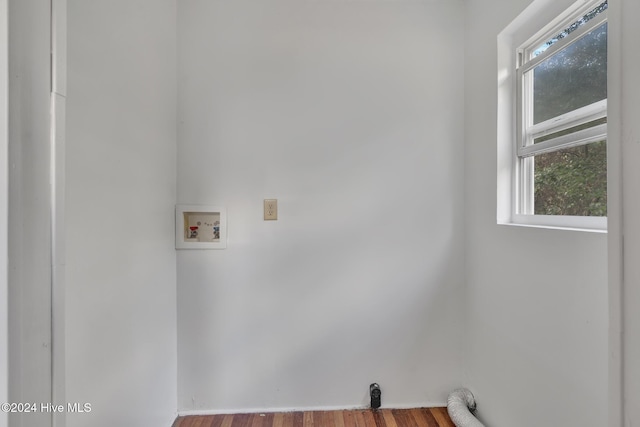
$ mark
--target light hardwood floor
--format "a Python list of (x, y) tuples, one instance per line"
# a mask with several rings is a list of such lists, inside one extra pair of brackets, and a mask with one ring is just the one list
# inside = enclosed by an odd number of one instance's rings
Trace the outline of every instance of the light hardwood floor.
[(236, 414), (180, 417), (174, 422), (173, 427), (455, 427), (449, 417), (445, 408), (418, 408), (416, 409), (384, 409), (376, 411), (369, 410), (317, 411), (277, 413)]

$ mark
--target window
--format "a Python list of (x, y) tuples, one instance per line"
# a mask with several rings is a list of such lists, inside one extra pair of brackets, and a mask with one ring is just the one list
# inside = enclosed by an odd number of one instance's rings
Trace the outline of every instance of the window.
[(515, 56), (515, 133), (516, 146), (512, 152), (512, 222), (526, 224), (567, 226), (578, 228), (606, 229), (607, 201), (607, 161), (606, 154), (607, 130), (607, 1), (593, 0), (586, 2), (582, 1), (510, 53)]

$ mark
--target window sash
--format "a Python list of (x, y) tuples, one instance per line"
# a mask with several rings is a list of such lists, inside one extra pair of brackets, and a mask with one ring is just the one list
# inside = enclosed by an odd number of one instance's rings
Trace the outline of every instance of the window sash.
[(517, 142), (517, 154), (519, 158), (557, 149), (594, 142), (591, 138), (595, 138), (603, 132), (606, 138), (606, 125), (601, 125), (571, 134), (577, 137), (573, 139), (560, 137), (534, 145), (534, 139), (544, 135), (561, 131), (602, 118), (606, 117), (607, 105), (606, 99), (547, 120), (533, 126), (533, 78), (528, 73), (541, 63), (561, 50), (580, 40), (590, 32), (607, 22), (607, 11), (605, 10), (577, 29), (569, 36), (557, 42), (535, 58), (530, 58), (535, 48), (546, 40), (552, 37), (557, 33), (558, 29), (575, 22), (575, 15), (541, 37), (536, 37), (535, 41), (529, 41), (525, 47), (518, 50), (518, 55), (520, 62), (516, 72), (517, 88), (516, 92)]
[(606, 139), (607, 135), (607, 124), (602, 124), (585, 129), (569, 134), (560, 136), (556, 138), (537, 144), (523, 148), (519, 153), (519, 157), (523, 158), (565, 149), (588, 144)]
[(523, 136), (522, 145), (518, 145), (517, 156), (524, 157), (590, 143), (607, 137), (607, 124), (602, 124), (580, 130), (535, 144), (535, 139), (551, 134), (607, 117), (607, 100), (605, 99), (562, 115), (537, 124), (529, 126), (525, 131)]
[[(563, 216), (534, 215), (534, 183), (533, 156), (600, 141), (607, 138), (607, 124), (596, 125), (589, 128), (580, 130), (535, 144), (534, 139), (561, 131), (607, 117), (607, 100), (605, 99), (552, 118), (537, 124), (533, 124), (533, 107), (532, 96), (528, 97), (529, 105), (524, 104), (523, 91), (530, 90), (529, 94), (533, 93), (533, 79), (523, 75), (529, 68), (520, 67), (517, 71), (518, 86), (521, 90), (517, 105), (519, 141), (516, 152), (516, 169), (515, 204), (514, 221), (523, 224), (544, 224), (547, 220), (551, 224), (564, 224)], [(606, 229), (606, 217), (597, 217), (576, 222), (576, 217), (566, 217), (566, 223), (580, 224), (579, 228), (590, 229)], [(530, 221), (522, 218), (531, 217)], [(576, 37), (574, 41), (580, 38)]]

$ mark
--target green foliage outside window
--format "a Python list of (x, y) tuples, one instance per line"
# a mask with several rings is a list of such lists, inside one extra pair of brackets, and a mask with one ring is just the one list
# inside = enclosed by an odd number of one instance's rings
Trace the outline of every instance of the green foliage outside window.
[(607, 216), (607, 181), (606, 158), (606, 141), (594, 143), (535, 156), (534, 192), (534, 213), (540, 215)]

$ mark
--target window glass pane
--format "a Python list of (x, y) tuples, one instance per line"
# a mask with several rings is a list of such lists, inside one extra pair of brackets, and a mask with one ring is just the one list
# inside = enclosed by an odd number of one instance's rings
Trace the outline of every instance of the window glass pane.
[(535, 57), (546, 51), (551, 46), (567, 36), (599, 14), (608, 9), (608, 1), (606, 1), (587, 13), (581, 18), (550, 39), (540, 45), (533, 50), (531, 57)]
[(554, 54), (545, 60), (528, 73), (533, 73), (533, 122), (536, 124), (552, 118), (607, 98), (607, 24), (605, 23), (587, 34), (579, 40)]
[(607, 185), (606, 140), (585, 145), (534, 156), (534, 213), (538, 215), (607, 216)]

